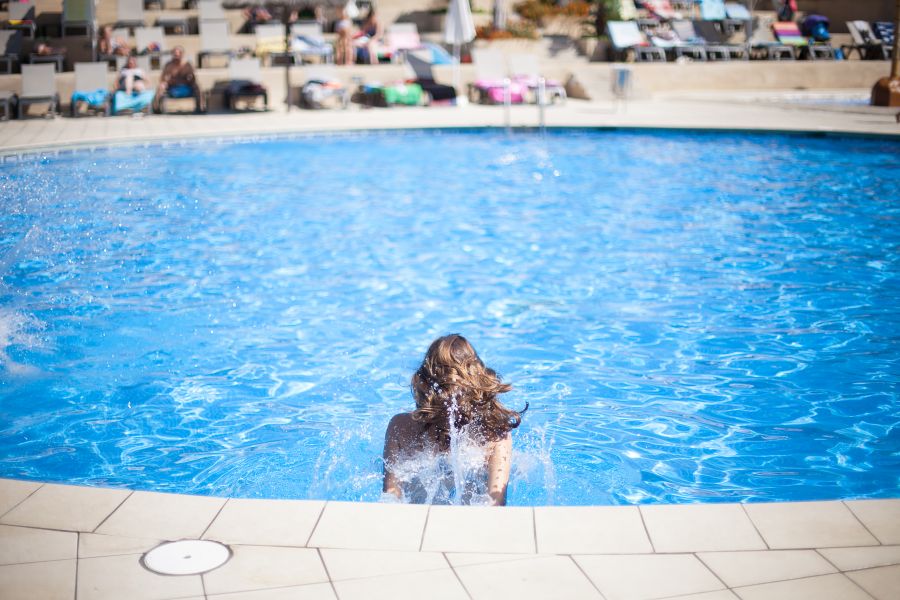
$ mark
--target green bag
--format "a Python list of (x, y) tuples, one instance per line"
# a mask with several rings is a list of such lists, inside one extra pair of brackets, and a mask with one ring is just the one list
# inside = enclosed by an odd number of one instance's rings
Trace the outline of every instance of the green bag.
[(414, 83), (408, 84), (400, 84), (385, 86), (383, 89), (383, 93), (386, 104), (390, 105), (394, 104), (407, 105), (417, 105), (421, 103), (423, 91), (421, 85)]

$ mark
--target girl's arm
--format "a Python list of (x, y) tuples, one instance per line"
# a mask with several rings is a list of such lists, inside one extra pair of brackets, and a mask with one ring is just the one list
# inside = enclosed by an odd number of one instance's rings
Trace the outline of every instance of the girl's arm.
[(512, 446), (511, 434), (507, 433), (504, 438), (491, 444), (490, 453), (488, 460), (488, 491), (494, 506), (504, 506), (506, 502), (506, 493), (510, 473)]
[(392, 494), (401, 500), (402, 496), (402, 491), (391, 469), (399, 453), (400, 447), (400, 419), (401, 415), (395, 415), (391, 420), (387, 428), (385, 436), (385, 443), (383, 453), (384, 467), (383, 492)]

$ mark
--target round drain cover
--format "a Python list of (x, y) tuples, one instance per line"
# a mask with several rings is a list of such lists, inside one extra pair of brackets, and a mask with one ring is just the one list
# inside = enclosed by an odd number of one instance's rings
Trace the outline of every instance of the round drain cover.
[(228, 547), (217, 542), (201, 540), (183, 540), (161, 544), (143, 556), (143, 564), (150, 570), (157, 573), (167, 575), (184, 575), (204, 573), (220, 566), (228, 560), (231, 554)]

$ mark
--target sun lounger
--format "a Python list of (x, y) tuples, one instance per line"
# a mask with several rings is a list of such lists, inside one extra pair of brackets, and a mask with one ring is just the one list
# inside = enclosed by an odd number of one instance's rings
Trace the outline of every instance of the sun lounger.
[(723, 24), (710, 21), (694, 21), (693, 25), (698, 37), (702, 38), (709, 44), (708, 48), (716, 48), (717, 53), (724, 51), (729, 59), (740, 59), (747, 60), (750, 58), (748, 49), (745, 45), (729, 43), (729, 38), (720, 28)]
[[(150, 56), (144, 55), (134, 57), (137, 64), (137, 68), (141, 69), (145, 73), (149, 73), (151, 70), (151, 60)], [(129, 57), (125, 56), (115, 56), (115, 63), (116, 73), (119, 73), (125, 66)]]
[(752, 19), (752, 15), (745, 5), (737, 2), (726, 2), (725, 5), (726, 18), (738, 21), (749, 21)]
[(852, 44), (846, 44), (841, 46), (842, 54), (848, 59), (851, 55), (856, 50), (861, 60), (867, 60), (878, 59), (885, 60), (889, 58), (889, 51), (882, 42), (876, 36), (869, 23), (865, 21), (858, 20), (856, 21), (847, 21), (846, 25), (851, 36)]
[(772, 18), (756, 17), (752, 29), (752, 34), (748, 42), (749, 47), (758, 54), (761, 52), (763, 57), (769, 60), (795, 60), (796, 56), (793, 46), (782, 43), (775, 39), (772, 29), (773, 22)]
[(198, 15), (198, 22), (211, 21), (226, 21), (227, 19), (223, 8), (219, 0), (201, 0), (197, 3)]
[(262, 84), (262, 76), (259, 58), (244, 58), (238, 59), (232, 58), (229, 62), (229, 84), (225, 91), (225, 103), (232, 111), (236, 110), (236, 102), (240, 100), (248, 101), (263, 97), (264, 110), (268, 110), (268, 92)]
[(18, 118), (22, 118), (28, 105), (38, 103), (48, 103), (48, 114), (54, 117), (59, 108), (59, 97), (56, 86), (54, 65), (48, 64), (39, 64), (37, 65), (22, 65), (22, 73), (21, 92), (18, 99)]
[(254, 53), (256, 57), (260, 58), (263, 63), (271, 65), (274, 58), (286, 58), (293, 61), (293, 55), (286, 51), (285, 38), (285, 30), (283, 25), (275, 23), (271, 24), (258, 24), (255, 28), (255, 49)]
[[(706, 44), (701, 40), (696, 40), (692, 24), (686, 21), (672, 21), (668, 27), (660, 27), (650, 35), (650, 40), (653, 45), (664, 50), (674, 59), (689, 58), (696, 61), (707, 61)], [(677, 23), (677, 28), (686, 29), (684, 38), (680, 37), (675, 28)]]
[(0, 72), (7, 74), (11, 74), (16, 66), (20, 63), (20, 58), (23, 36), (21, 31), (11, 30), (0, 30), (0, 68)]
[(224, 56), (230, 58), (233, 56), (228, 28), (228, 23), (225, 21), (200, 21), (199, 25), (201, 48), (198, 54), (198, 68), (204, 68), (204, 59), (213, 56)]
[[(509, 55), (509, 72), (512, 76), (512, 80), (524, 85), (531, 91), (534, 101), (538, 102), (539, 81), (541, 75), (536, 54), (531, 53), (518, 53)], [(566, 100), (565, 86), (556, 80), (545, 79), (544, 85), (546, 96), (545, 101), (549, 99), (550, 103), (562, 102)]]
[(887, 50), (890, 59), (893, 52), (894, 36), (895, 36), (894, 23), (890, 22), (883, 22), (879, 21), (872, 24), (872, 28), (877, 38), (880, 40)]
[(670, 0), (644, 0), (643, 5), (653, 16), (661, 20), (681, 19), (681, 14), (675, 11), (671, 4)]
[(75, 80), (75, 88), (71, 97), (70, 108), (70, 115), (74, 117), (80, 116), (82, 106), (95, 114), (109, 115), (111, 108), (111, 97), (109, 91), (107, 72), (108, 65), (104, 62), (76, 62), (74, 66)]
[(421, 48), (422, 44), (417, 27), (415, 23), (394, 23), (387, 28), (385, 35), (385, 46), (382, 55), (388, 58), (393, 62), (402, 62), (407, 52)]
[(66, 37), (72, 29), (79, 30), (83, 30), (85, 35), (91, 35), (96, 27), (95, 22), (95, 9), (94, 0), (64, 0), (61, 21), (60, 32), (62, 37)]
[(2, 108), (2, 115), (0, 115), (0, 121), (7, 121), (11, 118), (13, 110), (17, 103), (18, 98), (16, 94), (10, 91), (0, 91), (0, 108)]
[(35, 0), (26, 0), (22, 1), (10, 1), (8, 4), (8, 20), (4, 27), (6, 29), (21, 30), (23, 34), (33, 38), (36, 30), (36, 13)]
[(730, 60), (731, 56), (729, 49), (710, 40), (698, 30), (697, 24), (701, 23), (711, 25), (714, 30), (716, 24), (712, 21), (700, 21), (694, 22), (686, 20), (671, 21), (671, 27), (683, 44), (701, 46), (704, 51), (704, 59), (709, 60)]
[(167, 48), (165, 33), (163, 27), (141, 27), (135, 29), (135, 53), (139, 55), (146, 55), (151, 57), (156, 61), (158, 69), (162, 67), (162, 63), (165, 57), (171, 53)]
[(406, 57), (409, 67), (413, 70), (415, 77), (415, 83), (419, 85), (427, 96), (428, 103), (455, 101), (457, 96), (457, 92), (456, 88), (450, 85), (442, 84), (435, 81), (431, 63), (426, 60), (418, 52), (409, 52)]
[(133, 29), (145, 26), (143, 0), (117, 0), (117, 19), (115, 23), (115, 27)]
[[(135, 92), (131, 94), (118, 90), (113, 94), (111, 110), (112, 114), (118, 115), (123, 113), (127, 113), (131, 114), (140, 112), (149, 113), (151, 109), (155, 93), (153, 89), (147, 89), (142, 92)], [(137, 67), (147, 74), (151, 69), (151, 63), (150, 56), (136, 56)], [(117, 73), (120, 72), (127, 62), (128, 57), (116, 56), (116, 65)]]
[(512, 104), (523, 104), (529, 87), (520, 82), (512, 80), (509, 76), (505, 57), (500, 50), (474, 49), (472, 53), (472, 58), (476, 68), (476, 77), (474, 82), (469, 85), (468, 96), (471, 101), (483, 104), (504, 104), (508, 101)]
[(643, 32), (638, 28), (638, 24), (633, 21), (608, 21), (607, 30), (613, 49), (619, 60), (626, 60), (628, 51), (632, 53), (635, 61), (640, 62), (666, 62), (666, 55), (663, 49), (651, 46)]
[(300, 106), (309, 109), (319, 109), (334, 106), (345, 109), (349, 106), (350, 98), (350, 93), (336, 76), (335, 68), (331, 65), (319, 65), (304, 68), (306, 81), (301, 90)]
[(797, 24), (793, 22), (784, 21), (773, 23), (772, 28), (778, 40), (783, 44), (792, 46), (798, 48), (802, 52), (811, 60), (822, 59), (835, 59), (834, 49), (829, 44), (819, 43), (810, 44), (808, 37), (803, 36)]
[(727, 18), (727, 14), (724, 0), (701, 0), (700, 6), (702, 19), (708, 21), (723, 21)]
[(321, 24), (315, 21), (295, 22), (291, 27), (291, 50), (295, 55), (294, 63), (303, 64), (304, 57), (312, 56), (316, 57), (323, 62), (332, 63), (334, 54), (333, 47), (325, 41)]

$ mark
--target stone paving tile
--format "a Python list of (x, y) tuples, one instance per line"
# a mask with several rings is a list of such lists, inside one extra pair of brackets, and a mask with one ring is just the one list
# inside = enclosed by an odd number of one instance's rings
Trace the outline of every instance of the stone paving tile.
[(78, 537), (78, 558), (86, 558), (132, 554), (143, 554), (162, 543), (162, 540), (116, 536), (86, 533), (81, 533)]
[(68, 559), (76, 559), (78, 534), (73, 532), (66, 532), (0, 525), (0, 565)]
[(72, 600), (75, 596), (76, 572), (76, 563), (75, 559), (56, 561), (0, 566), (0, 597), (4, 600)]
[(516, 598), (518, 600), (539, 600), (551, 598), (555, 600), (574, 599), (603, 599), (588, 578), (568, 556), (545, 556), (543, 557), (529, 557), (522, 560), (464, 566), (456, 568), (456, 572), (466, 589), (474, 599)]
[(670, 597), (661, 600), (740, 600), (731, 590), (720, 590), (716, 591)]
[(422, 505), (387, 504), (338, 502), (327, 502), (309, 543), (311, 547), (361, 549), (404, 550), (418, 551), (429, 507)]
[(383, 576), (434, 570), (448, 569), (449, 565), (442, 553), (396, 551), (355, 550), (337, 549), (322, 549), (321, 554), (330, 577), (332, 581)]
[(740, 587), (733, 590), (742, 600), (872, 600), (870, 596), (841, 573), (822, 576), (756, 585), (747, 587)]
[(330, 582), (306, 585), (241, 592), (211, 595), (206, 596), (208, 600), (337, 600)]
[(639, 507), (656, 552), (683, 552), (749, 550), (766, 550), (766, 545), (739, 504), (695, 504), (691, 505), (656, 505)]
[(451, 553), (449, 552), (444, 554), (452, 566), (455, 567), (503, 562), (518, 561), (539, 557), (545, 557), (551, 555), (511, 554), (475, 553)]
[(619, 506), (577, 507), (553, 507), (535, 507), (534, 511), (537, 551), (541, 553), (577, 554), (630, 553), (648, 553), (653, 551), (637, 507)]
[(151, 492), (135, 492), (95, 531), (100, 534), (144, 538), (158, 538), (169, 540), (200, 537), (225, 502), (224, 498), (170, 494)]
[(339, 581), (333, 583), (340, 600), (424, 600), (468, 600), (469, 597), (457, 578), (449, 568), (443, 570), (401, 574), (387, 576)]
[(900, 499), (887, 499), (883, 500), (870, 500), (846, 501), (845, 503), (875, 537), (883, 544), (900, 544)]
[(45, 484), (26, 500), (0, 518), (0, 523), (54, 529), (92, 532), (130, 493), (126, 490), (52, 484)]
[(431, 506), (422, 544), (422, 551), (501, 553), (536, 553), (535, 545), (533, 513), (531, 508), (517, 507), (477, 507)]
[(699, 553), (698, 557), (729, 587), (735, 587), (828, 574), (838, 572), (831, 564), (813, 550), (779, 550), (775, 551), (756, 551)]
[(185, 576), (165, 576), (152, 573), (141, 565), (139, 555), (123, 555), (82, 559), (78, 560), (77, 600), (163, 600), (203, 595), (202, 583), (199, 575)]
[(230, 499), (204, 534), (204, 539), (211, 539), (226, 543), (300, 547), (305, 546), (325, 505), (325, 501), (272, 500)]
[(877, 600), (897, 600), (900, 596), (900, 565), (892, 565), (845, 573), (848, 576)]
[(812, 548), (877, 545), (878, 541), (863, 527), (846, 506), (839, 502), (788, 502), (784, 503), (749, 504), (743, 505), (771, 549)]
[(203, 575), (206, 594), (216, 594), (303, 585), (328, 582), (328, 577), (317, 551), (313, 549), (258, 546), (239, 546), (232, 546), (233, 555), (229, 561), (222, 566)]
[(573, 557), (591, 579), (607, 600), (646, 600), (726, 589), (721, 581), (692, 554), (667, 554), (665, 555), (579, 555)]
[(0, 517), (21, 502), (41, 486), (41, 483), (7, 479), (0, 479)]
[(877, 546), (875, 547), (841, 548), (819, 549), (820, 553), (842, 571), (854, 570), (889, 565), (900, 564), (900, 546)]

